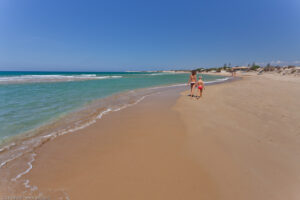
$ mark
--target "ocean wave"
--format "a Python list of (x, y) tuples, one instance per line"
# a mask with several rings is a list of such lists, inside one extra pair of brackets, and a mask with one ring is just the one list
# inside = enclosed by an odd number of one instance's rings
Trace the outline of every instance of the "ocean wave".
[(227, 81), (233, 78), (227, 77), (223, 78), (222, 78), (211, 81), (205, 81), (204, 83), (208, 84), (219, 83)]
[(83, 74), (79, 75), (30, 75), (10, 76), (0, 76), (0, 84), (4, 84), (23, 83), (30, 83), (49, 82), (65, 82), (72, 81), (91, 80), (103, 79), (118, 78), (122, 78), (122, 76), (98, 76), (95, 74)]
[(156, 76), (163, 75), (176, 74), (173, 72), (162, 72), (160, 73), (156, 73), (146, 74), (150, 76)]

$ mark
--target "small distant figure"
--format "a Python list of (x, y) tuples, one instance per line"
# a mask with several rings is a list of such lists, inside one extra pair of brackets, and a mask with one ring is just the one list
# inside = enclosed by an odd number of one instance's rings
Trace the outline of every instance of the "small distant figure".
[(196, 84), (197, 81), (196, 70), (192, 70), (191, 73), (188, 83), (190, 86), (190, 96), (193, 97), (194, 95), (194, 91)]
[(236, 75), (236, 70), (234, 69), (231, 70), (232, 74), (232, 77), (235, 77)]
[(198, 99), (202, 97), (202, 93), (204, 88), (205, 90), (204, 83), (201, 76), (199, 76), (199, 79), (197, 83), (198, 91), (198, 95), (200, 95), (196, 98)]

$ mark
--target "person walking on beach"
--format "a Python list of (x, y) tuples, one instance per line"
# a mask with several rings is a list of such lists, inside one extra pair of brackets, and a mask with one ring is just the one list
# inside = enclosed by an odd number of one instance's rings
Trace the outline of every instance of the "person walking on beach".
[(191, 73), (188, 83), (189, 86), (190, 84), (190, 96), (193, 97), (194, 95), (194, 91), (196, 84), (197, 81), (196, 70), (192, 70)]
[(199, 96), (197, 96), (197, 100), (198, 99), (202, 97), (202, 92), (204, 88), (204, 83), (201, 76), (199, 76), (199, 79), (197, 83), (198, 91)]

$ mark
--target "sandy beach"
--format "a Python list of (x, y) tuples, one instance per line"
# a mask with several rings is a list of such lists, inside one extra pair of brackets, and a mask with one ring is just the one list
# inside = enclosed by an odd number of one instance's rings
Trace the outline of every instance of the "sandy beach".
[(198, 102), (189, 100), (182, 95), (174, 108), (179, 112), (187, 130), (188, 140), (186, 148), (207, 172), (218, 186), (218, 192), (223, 199), (299, 199), (300, 173), (299, 174), (300, 160), (299, 136), (300, 130), (299, 120), (300, 96), (299, 79), (266, 74), (262, 76), (246, 73), (242, 80), (230, 83), (212, 86), (205, 91), (205, 97)]
[[(230, 200), (234, 199), (253, 200), (295, 200), (300, 198), (300, 141), (299, 137), (300, 133), (300, 86), (299, 79), (277, 78), (271, 76), (243, 75), (242, 79), (221, 84), (207, 86), (201, 99), (197, 100), (187, 96), (187, 88), (183, 90), (175, 88), (148, 97), (136, 105), (123, 110), (106, 115), (94, 124), (76, 132), (59, 137), (52, 141), (46, 143), (40, 148), (36, 150), (36, 157), (31, 171), (23, 176), (30, 181), (30, 185), (39, 188), (29, 195), (35, 196), (39, 194), (52, 199), (141, 199), (177, 199)], [(24, 190), (21, 185), (16, 192)]]
[(58, 1), (18, 1), (0, 0), (0, 200), (300, 200), (300, 0), (204, 1), (195, 0), (185, 1), (163, 1), (159, 0), (145, 1), (132, 0), (126, 1)]

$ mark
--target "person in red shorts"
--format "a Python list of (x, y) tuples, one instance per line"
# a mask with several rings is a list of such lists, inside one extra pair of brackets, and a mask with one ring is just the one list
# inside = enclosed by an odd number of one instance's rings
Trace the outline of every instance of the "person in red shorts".
[(199, 79), (197, 83), (198, 92), (199, 96), (196, 98), (198, 99), (202, 97), (202, 92), (205, 87), (204, 88), (204, 83), (201, 76), (199, 76)]

